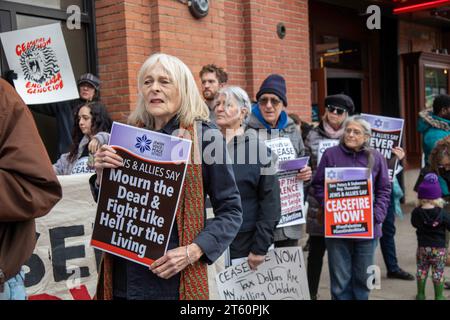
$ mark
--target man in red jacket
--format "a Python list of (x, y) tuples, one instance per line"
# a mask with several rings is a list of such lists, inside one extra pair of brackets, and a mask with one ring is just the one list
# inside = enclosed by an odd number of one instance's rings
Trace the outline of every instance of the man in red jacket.
[(35, 224), (34, 219), (47, 214), (54, 205), (58, 202), (62, 195), (61, 187), (54, 172), (49, 158), (41, 140), (30, 111), (16, 92), (6, 81), (0, 79), (0, 184), (2, 188), (0, 195), (0, 300), (6, 300), (25, 299), (24, 273), (21, 268), (31, 255), (35, 246)]

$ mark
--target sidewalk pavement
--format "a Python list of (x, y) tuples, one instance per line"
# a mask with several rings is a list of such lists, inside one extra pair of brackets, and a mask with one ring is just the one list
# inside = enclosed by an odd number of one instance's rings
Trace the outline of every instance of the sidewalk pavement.
[[(406, 271), (415, 275), (416, 271), (416, 260), (415, 256), (417, 247), (417, 243), (415, 231), (410, 222), (410, 216), (413, 206), (409, 205), (403, 207), (404, 216), (403, 221), (396, 216), (396, 226), (397, 230), (395, 235), (398, 262), (400, 267)], [(387, 273), (379, 244), (376, 250), (375, 264), (379, 266), (381, 270), (381, 279), (380, 284), (381, 288), (372, 290), (370, 296), (370, 300), (414, 300), (417, 291), (416, 281), (410, 281), (387, 278), (386, 273)], [(324, 263), (319, 288), (319, 300), (330, 300), (328, 263), (327, 258), (327, 254), (325, 254)], [(431, 279), (431, 269), (427, 278), (426, 295), (427, 300), (434, 300), (434, 295), (433, 285)], [(450, 280), (450, 268), (446, 268), (445, 275)], [(444, 293), (447, 299), (450, 299), (450, 290), (445, 290)], [(304, 252), (306, 260), (308, 252)]]
[[(416, 265), (415, 256), (417, 247), (417, 243), (415, 231), (410, 222), (410, 214), (413, 209), (413, 205), (407, 205), (403, 207), (404, 216), (402, 220), (396, 216), (396, 237), (395, 235), (398, 262), (400, 267), (406, 271), (415, 275), (416, 271)], [(388, 279), (386, 275), (387, 273), (379, 244), (376, 250), (375, 264), (379, 266), (381, 271), (380, 289), (374, 289), (370, 295), (370, 300), (414, 300), (417, 291), (416, 281), (410, 281), (394, 279)], [(325, 254), (321, 278), (319, 286), (319, 300), (330, 300), (331, 298), (329, 287), (329, 278), (327, 254)], [(223, 270), (223, 256), (216, 263), (208, 268), (210, 283), (211, 294), (210, 299), (219, 299), (216, 289), (214, 278), (215, 274)], [(433, 285), (431, 279), (431, 270), (427, 279), (426, 292), (427, 300), (434, 300), (434, 295)], [(450, 268), (446, 268), (445, 275), (450, 281)], [(302, 246), (306, 243), (307, 237), (300, 239), (300, 245)], [(450, 290), (445, 290), (444, 294), (450, 301)], [(304, 252), (305, 264), (307, 258), (308, 252)]]

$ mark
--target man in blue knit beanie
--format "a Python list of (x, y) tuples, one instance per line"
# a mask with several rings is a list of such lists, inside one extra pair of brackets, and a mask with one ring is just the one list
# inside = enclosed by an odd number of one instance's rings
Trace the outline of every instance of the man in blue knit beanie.
[[(288, 116), (285, 110), (288, 104), (286, 93), (286, 81), (280, 74), (270, 74), (262, 83), (259, 90), (256, 95), (257, 103), (253, 108), (247, 124), (247, 129), (252, 129), (264, 134), (259, 137), (272, 141), (268, 144), (280, 142), (283, 142), (283, 148), (274, 147), (272, 151), (277, 154), (279, 160), (289, 160), (305, 156), (305, 149), (300, 131), (293, 119)], [(303, 232), (300, 224), (296, 224), (288, 226), (277, 228), (274, 234), (274, 239), (275, 247), (280, 247), (297, 246), (299, 241), (302, 237)], [(305, 182), (310, 180), (312, 174), (311, 167), (306, 166), (297, 173), (297, 179)]]

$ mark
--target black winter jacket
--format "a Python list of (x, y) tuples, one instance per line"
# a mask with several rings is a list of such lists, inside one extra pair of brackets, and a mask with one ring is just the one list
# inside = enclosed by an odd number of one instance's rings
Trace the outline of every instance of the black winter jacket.
[[(227, 154), (224, 140), (222, 135), (213, 124), (202, 122), (199, 126), (197, 133), (203, 156), (202, 167), (202, 174), (205, 197), (209, 195), (215, 218), (206, 220), (204, 229), (200, 232), (193, 242), (200, 246), (204, 253), (201, 259), (209, 264), (211, 264), (220, 257), (235, 237), (242, 223), (242, 212), (240, 195), (234, 177), (232, 166), (226, 163)], [(114, 274), (113, 285), (115, 297), (129, 299), (127, 300), (179, 299), (179, 285), (181, 273), (177, 274), (168, 279), (160, 278), (151, 272), (147, 267), (119, 257), (114, 257)], [(168, 250), (179, 247), (179, 238), (177, 224), (175, 219), (169, 240)], [(217, 150), (215, 157), (209, 158), (205, 149), (211, 145), (216, 138), (221, 140), (222, 150)], [(160, 132), (171, 135), (176, 130), (181, 127), (175, 116)], [(96, 174), (90, 179), (91, 189), (96, 200), (99, 191), (95, 184)]]
[(417, 229), (416, 233), (418, 241), (418, 245), (421, 247), (437, 247), (442, 248), (446, 247), (446, 242), (445, 229), (450, 230), (450, 216), (444, 209), (437, 207), (430, 209), (425, 209), (418, 207), (413, 210), (411, 217), (411, 224)]
[(234, 137), (227, 145), (228, 152), (233, 163), (233, 169), (238, 189), (240, 193), (243, 212), (243, 222), (237, 236), (230, 246), (230, 255), (232, 259), (243, 257), (247, 257), (250, 252), (259, 255), (265, 255), (268, 249), (274, 240), (274, 234), (275, 228), (279, 221), (281, 215), (280, 194), (279, 182), (276, 173), (276, 155), (260, 141), (255, 133), (251, 130), (242, 135)]

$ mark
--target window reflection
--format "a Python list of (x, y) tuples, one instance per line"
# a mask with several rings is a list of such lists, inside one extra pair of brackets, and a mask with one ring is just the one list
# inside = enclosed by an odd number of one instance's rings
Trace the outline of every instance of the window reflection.
[(361, 48), (360, 42), (344, 39), (334, 36), (325, 35), (321, 37), (321, 40), (316, 45), (316, 50), (319, 67), (329, 67), (358, 70), (362, 69)]
[(425, 76), (425, 98), (427, 108), (432, 107), (433, 102), (435, 97), (440, 94), (448, 94), (448, 69), (442, 68), (426, 67), (424, 68)]

